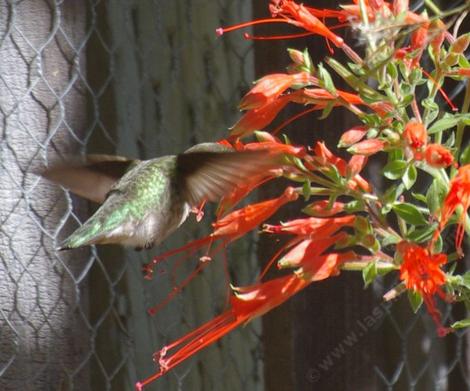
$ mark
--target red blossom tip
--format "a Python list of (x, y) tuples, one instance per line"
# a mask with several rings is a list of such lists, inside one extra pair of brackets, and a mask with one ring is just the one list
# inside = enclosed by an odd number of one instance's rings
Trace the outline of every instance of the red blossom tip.
[(215, 30), (216, 31), (216, 35), (218, 36), (222, 36), (223, 35), (225, 31), (224, 32), (224, 28), (220, 27)]

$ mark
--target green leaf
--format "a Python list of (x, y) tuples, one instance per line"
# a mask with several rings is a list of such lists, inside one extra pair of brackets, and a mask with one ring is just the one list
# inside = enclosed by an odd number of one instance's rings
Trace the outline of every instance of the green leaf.
[(439, 114), (439, 106), (430, 98), (426, 98), (428, 99), (424, 99), (421, 103), (423, 107), (427, 109), (427, 114), (425, 118), (424, 117), (424, 122), (426, 126), (436, 119)]
[(366, 288), (372, 283), (377, 276), (377, 269), (376, 262), (372, 260), (362, 271), (362, 276), (364, 281), (365, 287)]
[(399, 196), (403, 193), (404, 189), (404, 185), (402, 184), (398, 184), (400, 185), (394, 185), (389, 188), (384, 194), (382, 198), (383, 202), (386, 203), (395, 203), (395, 202)]
[(325, 107), (322, 112), (321, 116), (318, 118), (321, 120), (325, 119), (328, 117), (335, 106), (335, 104), (332, 100), (331, 102), (327, 103)]
[(332, 164), (325, 169), (321, 172), (335, 183), (337, 184), (340, 183), (343, 178), (341, 176), (336, 166)]
[(470, 144), (466, 146), (462, 153), (460, 157), (460, 163), (461, 165), (465, 165), (470, 163)]
[(466, 272), (462, 277), (462, 285), (469, 289), (470, 289), (470, 271), (468, 272)]
[(461, 121), (467, 124), (470, 122), (470, 112), (465, 114), (460, 114), (452, 115), (448, 114), (444, 115), (441, 119), (437, 120), (428, 130), (428, 134), (431, 134), (445, 130), (455, 127)]
[(354, 200), (344, 205), (344, 211), (348, 213), (352, 213), (365, 210), (364, 209), (364, 204), (362, 201), (356, 200)]
[(402, 178), (407, 168), (407, 162), (403, 160), (394, 160), (387, 164), (384, 168), (383, 175), (389, 179), (394, 180), (401, 178)]
[(355, 90), (368, 97), (375, 100), (384, 100), (385, 98), (372, 88), (356, 76), (339, 62), (332, 58), (328, 58), (324, 61), (339, 74), (346, 82), (350, 86)]
[(443, 145), (449, 149), (452, 149), (455, 143), (455, 133), (453, 132), (451, 132), (449, 136)]
[(422, 297), (419, 293), (412, 291), (408, 291), (408, 297), (410, 304), (411, 307), (414, 313), (417, 313), (423, 302), (423, 298)]
[(410, 164), (407, 168), (403, 176), (402, 180), (407, 190), (408, 190), (413, 186), (416, 181), (417, 177), (417, 172), (416, 167), (412, 164)]
[(423, 225), (427, 224), (427, 222), (420, 211), (413, 204), (407, 203), (402, 203), (393, 205), (393, 209), (397, 215), (403, 219), (406, 223), (413, 225)]
[(424, 242), (429, 241), (432, 237), (437, 228), (437, 224), (433, 224), (433, 225), (422, 228), (417, 229), (407, 234), (407, 239), (413, 242), (420, 243)]
[(409, 81), (412, 85), (420, 83), (422, 78), (422, 72), (420, 68), (414, 67), (410, 74), (409, 79)]
[(467, 318), (462, 320), (454, 322), (451, 326), (451, 328), (456, 329), (458, 329), (470, 327), (470, 318)]
[(305, 48), (303, 52), (303, 56), (304, 62), (305, 67), (310, 70), (314, 70), (314, 68), (311, 57), (310, 56), (307, 48)]
[(426, 197), (426, 202), (431, 214), (433, 214), (438, 211), (439, 211), (443, 203), (444, 199), (447, 194), (447, 187), (442, 181), (438, 179), (434, 179), (433, 183), (432, 183), (427, 192)]
[(310, 199), (311, 193), (311, 184), (309, 181), (305, 181), (302, 188), (302, 193), (305, 200), (306, 201), (308, 201)]
[(438, 253), (442, 252), (443, 246), (443, 242), (442, 237), (440, 234), (437, 239), (434, 243), (433, 249), (432, 249), (434, 253)]
[(396, 79), (398, 76), (398, 71), (396, 66), (394, 62), (393, 61), (389, 61), (391, 62), (388, 62), (387, 67), (386, 65), (387, 72), (391, 77), (392, 79)]
[(415, 95), (411, 93), (409, 94), (404, 95), (398, 105), (398, 107), (403, 108), (409, 106), (415, 97)]
[(415, 199), (424, 203), (427, 204), (427, 201), (426, 196), (420, 193), (416, 193), (412, 192), (411, 194)]
[(320, 85), (333, 95), (337, 96), (336, 95), (336, 89), (333, 82), (332, 78), (329, 72), (324, 68), (323, 64), (320, 63), (318, 66), (318, 76), (320, 81)]
[(384, 234), (386, 235), (382, 240), (382, 247), (385, 247), (390, 245), (399, 243), (402, 239), (399, 236), (387, 233)]

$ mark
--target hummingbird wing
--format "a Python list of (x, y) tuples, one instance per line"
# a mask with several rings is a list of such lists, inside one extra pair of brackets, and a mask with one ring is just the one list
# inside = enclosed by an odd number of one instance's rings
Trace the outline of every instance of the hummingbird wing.
[(129, 159), (125, 157), (99, 154), (86, 155), (86, 162), (79, 162), (77, 158), (67, 162), (54, 165), (39, 172), (40, 175), (68, 189), (74, 193), (89, 200), (99, 203), (103, 203), (109, 191), (114, 185), (137, 160)]
[(181, 177), (183, 185), (184, 195), (188, 203), (192, 206), (196, 206), (205, 200), (212, 201), (216, 201), (232, 191), (237, 186), (249, 180), (249, 178), (269, 169), (274, 167), (279, 164), (279, 157), (272, 154), (267, 151), (251, 151), (235, 152), (231, 151), (221, 152), (192, 152), (190, 151), (177, 156), (177, 172)]

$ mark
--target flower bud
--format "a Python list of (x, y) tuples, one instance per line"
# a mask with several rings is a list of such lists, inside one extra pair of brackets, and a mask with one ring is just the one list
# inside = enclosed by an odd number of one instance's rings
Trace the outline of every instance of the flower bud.
[(431, 166), (438, 168), (443, 168), (447, 167), (453, 163), (454, 159), (453, 155), (448, 149), (443, 146), (439, 144), (431, 144), (426, 147), (425, 153), (425, 158), (427, 163)]
[(339, 147), (348, 147), (358, 142), (364, 138), (368, 130), (365, 126), (356, 126), (344, 132), (339, 141), (338, 146)]
[(385, 145), (384, 141), (377, 139), (369, 139), (360, 142), (356, 144), (347, 149), (349, 153), (362, 155), (369, 156), (378, 152), (384, 150)]
[(415, 150), (421, 149), (422, 147), (426, 145), (427, 141), (427, 133), (426, 129), (422, 123), (417, 121), (413, 119), (406, 124), (403, 134), (403, 137), (408, 146)]
[(335, 215), (344, 211), (344, 203), (340, 202), (334, 202), (331, 206), (329, 200), (320, 200), (322, 201), (317, 201), (310, 204), (302, 210), (303, 212), (309, 215), (316, 217), (327, 217)]
[(301, 51), (294, 49), (288, 48), (290, 49), (287, 49), (289, 55), (292, 61), (297, 65), (304, 65), (304, 55)]
[(457, 38), (454, 43), (450, 46), (449, 51), (451, 53), (462, 54), (468, 47), (470, 43), (470, 33), (467, 33)]

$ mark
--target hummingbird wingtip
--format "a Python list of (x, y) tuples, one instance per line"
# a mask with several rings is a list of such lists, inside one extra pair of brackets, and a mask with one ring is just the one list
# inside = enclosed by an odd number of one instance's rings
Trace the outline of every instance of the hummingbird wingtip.
[(70, 246), (63, 244), (62, 245), (55, 247), (56, 252), (57, 251), (61, 251), (73, 249)]

